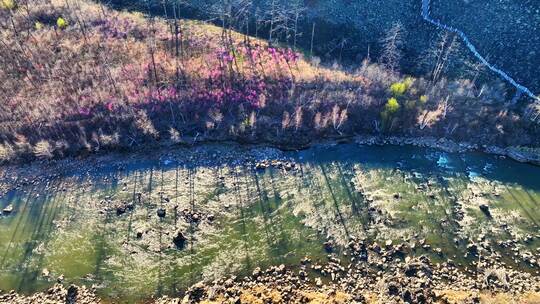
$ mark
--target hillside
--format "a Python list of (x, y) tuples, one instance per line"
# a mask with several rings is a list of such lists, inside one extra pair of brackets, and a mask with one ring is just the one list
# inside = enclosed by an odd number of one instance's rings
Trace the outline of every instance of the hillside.
[(119, 12), (89, 1), (71, 3), (58, 0), (27, 3), (4, 0), (0, 14), (1, 20), (0, 99), (0, 159), (4, 161), (59, 157), (101, 150), (134, 148), (153, 144), (188, 143), (211, 140), (228, 140), (273, 143), (281, 146), (302, 147), (317, 139), (366, 134), (446, 137), (460, 141), (471, 141), (479, 144), (509, 146), (539, 146), (538, 108), (533, 105), (508, 110), (505, 86), (496, 83), (479, 87), (471, 80), (424, 79), (405, 76), (388, 67), (365, 60), (359, 68), (345, 69), (339, 66), (327, 67), (305, 54), (236, 32), (200, 22), (146, 17), (140, 13)]
[[(295, 19), (294, 12), (300, 9), (298, 44), (309, 50), (311, 39), (312, 25), (315, 24), (315, 39), (314, 51), (319, 56), (330, 61), (338, 59), (353, 62), (370, 54), (376, 58), (381, 54), (380, 39), (397, 22), (403, 25), (406, 34), (404, 38), (404, 56), (401, 62), (404, 72), (422, 75), (429, 72), (429, 66), (422, 62), (427, 50), (438, 42), (437, 36), (442, 32), (424, 21), (420, 14), (422, 0), (397, 1), (393, 0), (377, 1), (370, 0), (352, 1), (345, 0), (329, 1), (325, 0), (305, 1), (254, 0), (256, 1), (228, 1), (232, 5), (246, 6), (249, 2), (251, 16), (261, 19), (268, 19), (272, 6)], [(482, 53), (496, 65), (505, 69), (513, 77), (538, 94), (540, 90), (536, 66), (540, 61), (540, 55), (535, 51), (540, 43), (535, 35), (530, 35), (538, 29), (540, 21), (540, 7), (536, 1), (519, 1), (503, 0), (496, 3), (489, 1), (465, 1), (461, 0), (447, 1), (432, 0), (433, 16), (449, 25), (459, 28), (467, 34)], [(210, 0), (180, 2), (185, 6), (184, 15), (204, 20), (216, 17), (220, 1)], [(148, 7), (146, 3), (150, 4), (150, 11), (163, 16), (163, 3), (171, 3), (175, 1), (135, 1), (113, 0), (108, 2), (120, 8), (131, 8), (145, 11)], [(461, 77), (475, 72), (469, 64), (475, 60), (464, 46), (460, 44), (459, 61), (455, 63), (455, 69), (449, 72), (454, 76)], [(483, 76), (489, 78), (493, 75), (487, 74)], [(264, 37), (268, 37), (267, 33), (263, 33)]]

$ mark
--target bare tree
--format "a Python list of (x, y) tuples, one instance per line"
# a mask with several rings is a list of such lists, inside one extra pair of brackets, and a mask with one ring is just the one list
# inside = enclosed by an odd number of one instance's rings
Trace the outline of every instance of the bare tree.
[(466, 72), (470, 78), (471, 76), (472, 78), (471, 82), (474, 87), (476, 83), (476, 82), (481, 75), (485, 72), (486, 68), (485, 64), (481, 62), (477, 62), (468, 60), (466, 60), (463, 62), (466, 68)]
[(302, 33), (298, 31), (299, 22), (302, 17), (302, 14), (305, 12), (306, 8), (304, 5), (303, 1), (297, 0), (293, 0), (292, 3), (292, 9), (294, 16), (294, 23), (293, 27), (294, 31), (293, 38), (293, 48), (296, 49), (297, 45), (297, 38), (302, 36)]
[(458, 36), (452, 33), (446, 32), (442, 32), (434, 43), (425, 53), (422, 64), (429, 67), (432, 82), (437, 82), (448, 69), (452, 65), (458, 63), (459, 47), (459, 43)]
[(394, 24), (390, 30), (386, 33), (385, 37), (381, 39), (383, 49), (381, 55), (379, 59), (379, 63), (383, 65), (387, 68), (393, 72), (396, 72), (398, 69), (400, 61), (402, 57), (402, 53), (401, 49), (404, 43), (403, 39), (404, 31), (403, 26), (399, 22)]
[[(271, 0), (267, 9), (268, 12), (266, 16), (266, 23), (269, 27), (269, 43), (271, 44), (276, 41), (279, 41), (280, 37), (288, 43), (290, 43), (291, 37), (298, 35), (297, 27), (302, 11), (302, 4), (295, 0), (292, 4), (287, 2), (283, 3), (278, 0)], [(296, 41), (294, 37), (292, 41)]]
[(313, 55), (314, 38), (315, 34), (315, 26), (316, 26), (315, 22), (313, 22), (312, 27), (311, 37), (310, 48), (310, 57), (314, 56)]

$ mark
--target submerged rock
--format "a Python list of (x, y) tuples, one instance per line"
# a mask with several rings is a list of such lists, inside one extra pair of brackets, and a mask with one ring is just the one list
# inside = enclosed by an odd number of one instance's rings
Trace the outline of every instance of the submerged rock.
[(126, 207), (124, 205), (120, 205), (122, 206), (118, 206), (116, 209), (116, 213), (118, 217), (119, 216), (123, 214), (127, 211)]
[(325, 251), (330, 252), (328, 253), (332, 252), (334, 245), (332, 241), (327, 241), (323, 243)]
[(42, 271), (42, 276), (46, 278), (50, 277), (50, 273), (48, 269), (46, 268), (45, 267)]
[(481, 204), (479, 207), (480, 209), (486, 216), (491, 217), (491, 215), (489, 207), (487, 204)]
[(134, 209), (134, 205), (132, 203), (122, 202), (116, 207), (116, 212), (117, 216), (119, 216), (125, 213)]
[(173, 240), (174, 245), (179, 249), (183, 249), (187, 240), (187, 239), (181, 231), (178, 231), (174, 237)]
[(74, 303), (77, 301), (78, 293), (79, 288), (78, 287), (74, 285), (70, 285), (67, 290), (66, 299), (66, 303)]
[(14, 207), (13, 204), (11, 204), (9, 205), (2, 210), (2, 213), (6, 215), (9, 214), (10, 214), (14, 211)]

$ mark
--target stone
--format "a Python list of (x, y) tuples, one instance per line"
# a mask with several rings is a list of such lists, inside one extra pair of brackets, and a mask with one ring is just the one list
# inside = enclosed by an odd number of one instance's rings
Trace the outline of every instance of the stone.
[(116, 208), (116, 212), (117, 216), (119, 216), (125, 213), (126, 213), (127, 209), (125, 205), (121, 205)]
[(197, 303), (201, 301), (201, 300), (204, 296), (206, 292), (206, 288), (203, 282), (199, 282), (191, 287), (188, 292), (189, 298), (192, 301)]
[(14, 211), (14, 207), (13, 204), (9, 204), (11, 205), (6, 206), (2, 211), (3, 214), (8, 215), (6, 214), (10, 214)]
[(261, 268), (257, 267), (258, 268), (255, 268), (252, 274), (252, 276), (256, 278), (260, 276), (262, 272), (261, 273)]
[(77, 301), (78, 291), (78, 287), (74, 285), (70, 285), (67, 290), (66, 299), (66, 303), (74, 303)]
[(181, 231), (178, 231), (174, 237), (173, 240), (174, 245), (179, 249), (183, 249), (187, 240), (187, 239)]
[(486, 216), (491, 217), (491, 215), (489, 207), (487, 204), (481, 204), (479, 207), (480, 209)]

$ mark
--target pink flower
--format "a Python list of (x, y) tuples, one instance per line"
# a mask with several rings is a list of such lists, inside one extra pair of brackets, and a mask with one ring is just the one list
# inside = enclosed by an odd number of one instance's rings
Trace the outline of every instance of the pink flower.
[(83, 107), (79, 109), (79, 114), (85, 116), (89, 116), (91, 113), (90, 109), (86, 107)]

